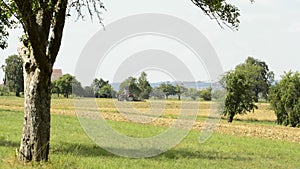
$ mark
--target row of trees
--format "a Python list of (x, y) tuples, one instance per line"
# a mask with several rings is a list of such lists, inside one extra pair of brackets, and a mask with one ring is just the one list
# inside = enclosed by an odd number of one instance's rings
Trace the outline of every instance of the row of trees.
[(89, 86), (82, 87), (81, 83), (76, 79), (76, 77), (69, 74), (66, 74), (52, 82), (51, 89), (52, 93), (56, 93), (59, 98), (60, 93), (61, 95), (62, 93), (64, 97), (68, 98), (70, 94), (74, 94), (78, 96), (85, 97), (107, 98), (111, 98), (116, 97), (116, 93), (113, 89), (109, 82), (102, 79), (103, 78), (97, 79), (97, 78), (93, 80), (92, 84)]
[(200, 97), (204, 100), (208, 101), (211, 100), (212, 96), (212, 89), (210, 88), (203, 90), (199, 90), (195, 88), (187, 88), (182, 85), (183, 84), (178, 84), (174, 85), (170, 83), (162, 83), (157, 87), (152, 87), (147, 79), (147, 74), (144, 72), (142, 72), (139, 78), (130, 77), (123, 81), (120, 85), (119, 90), (119, 94), (121, 94), (125, 91), (128, 91), (135, 96), (135, 99), (138, 100), (149, 99), (150, 97), (158, 99), (168, 99), (170, 95), (171, 96), (177, 96), (180, 101), (182, 96), (190, 97), (194, 100), (195, 100)]
[[(169, 96), (173, 96), (177, 95), (179, 100), (181, 99), (181, 96), (189, 97), (195, 100), (200, 97), (204, 100), (211, 100), (211, 88), (200, 91), (194, 88), (186, 88), (180, 84), (175, 85), (168, 83), (163, 83), (158, 87), (152, 88), (147, 78), (147, 74), (144, 72), (142, 72), (139, 78), (130, 77), (123, 81), (120, 85), (118, 94), (109, 83), (109, 82), (102, 79), (103, 78), (94, 79), (90, 86), (82, 87), (80, 83), (75, 77), (69, 74), (66, 74), (52, 82), (51, 83), (51, 94), (57, 94), (58, 98), (61, 93), (64, 97), (68, 98), (71, 93), (72, 95), (72, 87), (75, 88), (78, 96), (90, 97), (103, 98), (115, 98), (119, 94), (121, 94), (125, 90), (129, 90), (138, 100), (148, 99), (151, 97), (162, 99), (164, 98), (168, 99)], [(21, 58), (17, 55), (10, 55), (5, 61), (5, 65), (2, 66), (2, 68), (5, 73), (5, 77), (4, 81), (9, 90), (3, 86), (1, 89), (1, 95), (10, 91), (14, 91), (16, 96), (20, 96), (20, 92), (24, 92), (24, 86), (22, 62)]]
[[(225, 104), (223, 114), (228, 117), (228, 121), (231, 122), (236, 114), (245, 114), (252, 111), (257, 108), (256, 103), (260, 100), (269, 101), (277, 117), (277, 123), (285, 125), (300, 126), (300, 78), (298, 72), (289, 72), (282, 76), (282, 80), (278, 83), (274, 83), (274, 73), (270, 71), (267, 64), (263, 61), (248, 56), (245, 62), (236, 66), (234, 70), (225, 73), (219, 83), (226, 89)], [(147, 74), (143, 71), (139, 78), (129, 77), (120, 84), (119, 92), (114, 91), (109, 82), (102, 79), (95, 79), (90, 86), (82, 87), (75, 77), (69, 74), (66, 74), (51, 83), (51, 92), (68, 98), (72, 91), (72, 86), (75, 90), (78, 96), (102, 98), (113, 98), (127, 90), (134, 95), (136, 100), (148, 99), (151, 97), (159, 99), (168, 98), (171, 96), (177, 96), (179, 101), (182, 96), (189, 97), (196, 101), (197, 97), (209, 102), (219, 91), (212, 92), (212, 88), (205, 89), (200, 91), (194, 88), (186, 88), (180, 84), (175, 85), (168, 83), (163, 83), (153, 89), (147, 79)], [(5, 61), (5, 65), (1, 65), (5, 75), (4, 82), (5, 86), (1, 86), (0, 96), (10, 91), (14, 91), (16, 96), (20, 96), (20, 92), (24, 91), (24, 82), (22, 62), (21, 58), (17, 55), (10, 55)]]

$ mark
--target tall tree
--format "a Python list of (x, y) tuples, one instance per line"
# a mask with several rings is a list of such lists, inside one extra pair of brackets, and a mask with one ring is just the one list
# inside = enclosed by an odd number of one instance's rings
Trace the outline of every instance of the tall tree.
[[(68, 8), (73, 8), (77, 12), (79, 17), (84, 17), (82, 11), (85, 8), (91, 16), (97, 16), (101, 23), (100, 12), (104, 7), (101, 0), (1, 0), (0, 5), (0, 47), (4, 49), (7, 45), (8, 30), (18, 24), (22, 25), (25, 35), (18, 50), (23, 59), (23, 65), (25, 81), (24, 125), (21, 143), (18, 158), (22, 162), (48, 160), (50, 133), (50, 89), (51, 83), (50, 79), (53, 66), (60, 48)], [(220, 22), (234, 29), (238, 28), (239, 22), (238, 18), (240, 14), (238, 9), (224, 0), (216, 0), (212, 1), (206, 0), (192, 0), (192, 2), (202, 10), (206, 15), (215, 20), (221, 25)]]
[(144, 72), (143, 71), (138, 79), (137, 84), (137, 85), (140, 90), (141, 90), (140, 97), (143, 99), (149, 99), (150, 95), (151, 91), (152, 93), (152, 88), (148, 80), (147, 79), (147, 74)]
[(19, 24), (23, 27), (24, 35), (18, 51), (23, 61), (24, 79), (25, 77), (24, 90), (25, 101), (24, 110), (24, 122), (23, 131), (18, 158), (22, 162), (48, 160), (50, 135), (50, 97), (51, 75), (53, 66), (60, 48), (68, 8), (77, 11), (79, 17), (83, 17), (82, 10), (87, 9), (91, 15), (94, 14), (100, 18), (100, 10), (103, 6), (102, 2), (99, 0), (88, 1), (84, 0), (13, 0), (2, 0), (0, 3), (0, 47), (4, 49), (7, 45), (6, 41), (8, 36), (8, 29), (15, 27)]
[(178, 100), (181, 100), (181, 95), (187, 91), (188, 89), (183, 86), (185, 85), (181, 84), (176, 84), (175, 89), (176, 87), (176, 93), (178, 97)]
[(255, 94), (253, 90), (254, 84), (251, 79), (251, 77), (247, 72), (243, 71), (237, 69), (237, 70), (229, 72), (226, 75), (226, 90), (227, 92), (225, 98), (225, 105), (224, 109), (223, 114), (228, 116), (228, 122), (232, 122), (235, 115), (238, 114), (244, 114), (256, 108), (255, 101), (256, 99)]
[(94, 95), (96, 98), (100, 97), (100, 96), (99, 92), (101, 88), (107, 85), (109, 85), (109, 81), (105, 81), (105, 80), (101, 78), (99, 79), (97, 79), (97, 78), (93, 80), (91, 87), (92, 87), (94, 91)]
[(223, 84), (227, 91), (225, 99), (225, 106), (223, 114), (228, 116), (228, 122), (232, 122), (235, 115), (238, 114), (245, 114), (257, 108), (254, 102), (258, 102), (259, 94), (261, 94), (263, 98), (267, 97), (269, 89), (274, 78), (274, 74), (271, 70), (270, 72), (266, 63), (257, 59), (251, 57), (247, 57), (246, 62), (236, 66), (234, 71), (229, 72), (225, 74), (221, 80)]
[(5, 60), (5, 64), (7, 64), (2, 66), (2, 67), (5, 73), (5, 84), (8, 85), (11, 91), (15, 91), (15, 95), (18, 97), (20, 97), (20, 92), (23, 92), (24, 88), (24, 81), (23, 72), (22, 61), (19, 55), (11, 55)]

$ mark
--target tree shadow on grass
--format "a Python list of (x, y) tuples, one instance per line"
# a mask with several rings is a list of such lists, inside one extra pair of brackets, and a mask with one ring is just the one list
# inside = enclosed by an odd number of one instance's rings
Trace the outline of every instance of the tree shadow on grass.
[(240, 155), (232, 153), (216, 151), (209, 150), (202, 150), (204, 151), (199, 150), (195, 151), (188, 149), (172, 149), (160, 155), (159, 156), (165, 157), (169, 159), (197, 159), (216, 160), (225, 160), (244, 161), (250, 161), (253, 159), (249, 157), (246, 157), (247, 155), (248, 154)]
[(0, 146), (5, 147), (17, 147), (15, 148), (19, 147), (20, 143), (8, 140), (7, 141), (4, 137), (0, 137)]
[[(194, 151), (190, 149), (172, 149), (155, 157), (151, 157), (152, 160), (159, 160), (162, 158), (170, 159), (174, 160), (179, 159), (195, 159), (218, 160), (224, 160), (245, 161), (252, 161), (252, 158), (246, 154), (242, 155), (228, 152), (212, 151), (203, 150), (203, 151), (200, 150)], [(53, 145), (51, 149), (52, 153), (65, 154), (72, 154), (77, 156), (88, 157), (119, 157), (94, 144), (81, 144), (67, 143), (63, 143), (60, 145)], [(131, 153), (135, 151), (140, 151), (138, 150), (121, 150), (119, 149), (115, 151), (121, 152), (132, 151)], [(154, 150), (148, 150), (151, 151), (156, 151)]]
[(62, 142), (61, 144), (57, 144), (51, 145), (51, 147), (50, 149), (51, 153), (62, 154), (72, 154), (78, 156), (88, 157), (103, 156), (115, 156), (115, 155), (109, 152), (94, 144), (90, 144), (88, 143), (84, 144), (78, 143), (70, 143)]

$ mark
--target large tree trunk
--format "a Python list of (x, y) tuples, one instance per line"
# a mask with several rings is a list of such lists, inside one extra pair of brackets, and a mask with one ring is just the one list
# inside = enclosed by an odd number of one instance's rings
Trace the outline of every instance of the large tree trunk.
[(29, 58), (25, 56), (26, 52), (24, 52), (22, 58), (23, 56), (24, 84), (24, 95), (25, 99), (24, 114), (24, 121), (23, 132), (18, 156), (19, 160), (23, 162), (34, 161), (47, 161), (49, 152), (50, 130), (50, 102), (51, 92), (50, 88), (52, 68), (51, 70), (44, 69), (39, 67), (31, 53)]
[[(21, 162), (48, 160), (50, 133), (50, 93), (52, 68), (57, 56), (61, 43), (65, 22), (68, 0), (42, 1), (14, 0), (15, 6), (18, 14), (17, 18), (23, 26), (24, 31), (27, 36), (22, 37), (22, 43), (18, 49), (19, 54), (23, 60), (24, 84), (24, 94), (25, 98), (24, 115), (24, 124), (22, 138), (18, 157)], [(82, 5), (78, 5), (80, 9)]]
[(234, 115), (229, 115), (228, 120), (229, 123), (232, 123), (233, 121)]

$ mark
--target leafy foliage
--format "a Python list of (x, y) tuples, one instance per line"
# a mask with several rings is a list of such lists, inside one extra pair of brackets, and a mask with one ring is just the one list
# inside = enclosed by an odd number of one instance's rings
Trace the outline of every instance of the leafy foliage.
[(142, 72), (138, 79), (134, 78), (135, 77), (130, 77), (123, 81), (120, 85), (119, 90), (119, 94), (125, 93), (123, 92), (126, 91), (131, 94), (133, 94), (135, 98), (133, 99), (138, 100), (149, 99), (150, 95), (150, 94), (152, 91), (153, 90), (148, 80), (147, 79), (147, 74), (144, 72)]
[(227, 93), (225, 99), (225, 106), (223, 114), (229, 116), (228, 121), (228, 122), (232, 122), (233, 121), (233, 117), (237, 114), (244, 114), (258, 107), (255, 104), (255, 94), (253, 91), (253, 81), (252, 83), (251, 78), (248, 73), (247, 75), (248, 72), (239, 70), (234, 70), (236, 71), (228, 72), (226, 75), (226, 87)]
[(10, 90), (15, 92), (18, 97), (20, 96), (20, 92), (23, 92), (24, 90), (24, 81), (23, 72), (22, 61), (19, 55), (11, 55), (5, 60), (5, 64), (7, 64), (2, 66), (2, 67), (5, 73), (5, 83), (10, 89)]
[(183, 84), (176, 84), (175, 89), (176, 87), (176, 93), (178, 97), (178, 100), (181, 100), (181, 95), (187, 91), (187, 87), (186, 89)]
[(83, 90), (80, 83), (77, 81), (75, 77), (69, 74), (66, 74), (64, 75), (53, 82), (52, 81), (54, 90), (53, 93), (62, 94), (64, 95), (64, 97), (68, 98), (71, 93), (73, 88), (78, 88), (74, 91), (78, 91), (77, 92), (78, 95), (81, 88)]
[(152, 88), (148, 80), (147, 79), (147, 74), (144, 72), (143, 71), (138, 79), (137, 85), (140, 90), (141, 91), (140, 96), (142, 99), (149, 99), (150, 95), (151, 91), (152, 93)]
[(162, 83), (161, 85), (160, 83), (159, 89), (163, 91), (165, 95), (166, 99), (168, 99), (168, 96), (172, 95), (176, 95), (177, 94), (176, 89), (176, 87), (169, 83)]
[(109, 84), (108, 84), (104, 85), (104, 86), (100, 88), (99, 93), (100, 98), (111, 98), (115, 97), (115, 93), (116, 94), (112, 88), (113, 87)]
[(115, 97), (116, 93), (113, 89), (112, 87), (109, 83), (109, 81), (106, 81), (101, 78), (99, 79), (94, 79), (93, 84), (92, 82), (91, 88), (92, 88), (94, 92), (94, 96), (97, 98), (111, 98)]
[(238, 29), (239, 23), (240, 23), (239, 19), (240, 13), (239, 14), (239, 9), (233, 5), (232, 5), (228, 3), (224, 0), (190, 0), (198, 7), (208, 16), (212, 19), (217, 21), (217, 22), (222, 28), (222, 24), (219, 22), (222, 21), (222, 23), (232, 29)]
[(200, 96), (203, 100), (207, 101), (211, 101), (212, 99), (212, 88), (210, 87), (206, 89), (200, 91)]
[(266, 63), (258, 60), (251, 57), (248, 57), (244, 63), (236, 66), (235, 70), (230, 72), (226, 73), (221, 82), (223, 87), (224, 85), (227, 91), (225, 99), (225, 106), (223, 114), (229, 116), (228, 121), (232, 122), (235, 115), (238, 114), (245, 114), (257, 108), (255, 104), (258, 100), (260, 93), (263, 97), (267, 97), (270, 85), (273, 82), (274, 76), (273, 72), (269, 71), (268, 67)]
[(252, 78), (255, 85), (253, 89), (255, 93), (256, 99), (255, 101), (257, 102), (261, 94), (261, 98), (266, 99), (267, 99), (268, 95), (269, 89), (271, 85), (274, 81), (274, 74), (273, 72), (269, 70), (268, 65), (263, 61), (261, 61), (252, 57), (248, 57), (244, 63), (237, 66), (236, 69), (239, 69), (247, 71), (252, 75), (249, 76), (253, 76)]
[(277, 123), (283, 125), (289, 125), (293, 127), (300, 127), (300, 75), (298, 71), (294, 73), (290, 71), (283, 76), (282, 77), (281, 81), (274, 86), (271, 87), (270, 94), (270, 101), (272, 109), (274, 110), (277, 117)]
[(153, 88), (152, 93), (151, 91), (150, 97), (154, 98), (155, 99), (164, 99), (165, 95), (163, 91), (158, 87), (154, 87), (156, 88)]
[(194, 88), (187, 88), (189, 89), (185, 92), (185, 96), (190, 97), (194, 100), (197, 100), (195, 99), (199, 98), (200, 94), (198, 89)]

